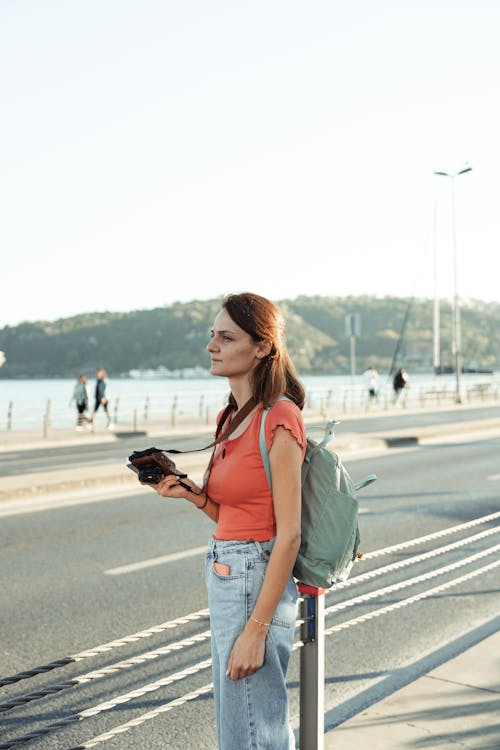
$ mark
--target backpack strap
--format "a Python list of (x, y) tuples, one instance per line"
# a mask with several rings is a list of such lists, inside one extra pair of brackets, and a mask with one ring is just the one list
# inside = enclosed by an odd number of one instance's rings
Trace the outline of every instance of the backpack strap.
[(357, 491), (377, 480), (377, 475), (373, 474), (368, 474), (370, 475), (367, 475), (357, 482), (354, 485), (355, 490)]
[(259, 436), (259, 441), (261, 456), (269, 486), (272, 493), (272, 477), (271, 473), (270, 462), (265, 433), (265, 420), (268, 413), (276, 401), (290, 401), (292, 400), (285, 396), (281, 396), (269, 407), (263, 410)]
[(269, 453), (267, 447), (265, 432), (265, 420), (270, 408), (270, 407), (264, 409), (262, 414), (260, 430), (259, 437), (259, 441), (261, 456), (264, 467), (266, 474), (269, 486), (272, 493), (272, 479), (270, 466)]

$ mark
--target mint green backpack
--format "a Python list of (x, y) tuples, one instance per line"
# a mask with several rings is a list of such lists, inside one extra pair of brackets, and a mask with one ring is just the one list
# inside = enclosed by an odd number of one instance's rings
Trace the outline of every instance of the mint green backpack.
[[(358, 524), (358, 502), (356, 498), (356, 491), (376, 480), (376, 474), (368, 475), (355, 484), (337, 454), (327, 449), (327, 445), (334, 436), (334, 428), (338, 421), (328, 422), (323, 440), (318, 443), (308, 437), (302, 471), (301, 544), (292, 574), (299, 582), (319, 588), (329, 589), (337, 582), (348, 578), (359, 548), (360, 538)], [(269, 485), (272, 489), (269, 455), (265, 437), (265, 423), (269, 408), (263, 411), (260, 432), (260, 450)]]

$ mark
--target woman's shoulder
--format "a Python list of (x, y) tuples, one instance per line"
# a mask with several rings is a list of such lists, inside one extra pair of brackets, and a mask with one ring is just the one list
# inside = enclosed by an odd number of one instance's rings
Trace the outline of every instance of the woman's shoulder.
[(288, 415), (302, 418), (302, 412), (295, 402), (285, 397), (281, 397), (274, 402), (271, 406), (269, 410), (269, 414), (280, 415)]
[(281, 399), (274, 402), (267, 413), (265, 429), (266, 435), (266, 440), (269, 449), (272, 442), (275, 431), (277, 427), (284, 427), (290, 431), (302, 448), (304, 448), (306, 441), (306, 436), (302, 412), (298, 406), (290, 400)]
[(275, 427), (279, 425), (288, 426), (299, 425), (302, 431), (304, 427), (303, 417), (301, 409), (292, 401), (288, 399), (279, 399), (273, 403), (269, 409), (266, 419), (267, 424), (271, 427)]

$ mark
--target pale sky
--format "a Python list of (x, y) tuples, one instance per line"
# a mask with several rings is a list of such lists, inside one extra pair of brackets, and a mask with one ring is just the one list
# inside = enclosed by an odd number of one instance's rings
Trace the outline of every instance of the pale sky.
[(249, 289), (275, 299), (314, 294), (340, 296), (356, 294), (433, 297), (433, 246), (436, 239), (439, 295), (448, 298), (453, 292), (451, 180), (433, 175), (434, 170), (456, 172), (469, 163), (474, 171), (456, 178), (457, 276), (460, 297), (499, 301), (497, 260), (500, 241), (500, 2), (494, 0), (354, 0), (350, 2), (302, 0), (182, 0), (0, 0), (0, 223), (1, 283), (0, 326), (27, 320), (50, 320), (89, 311), (129, 311)]

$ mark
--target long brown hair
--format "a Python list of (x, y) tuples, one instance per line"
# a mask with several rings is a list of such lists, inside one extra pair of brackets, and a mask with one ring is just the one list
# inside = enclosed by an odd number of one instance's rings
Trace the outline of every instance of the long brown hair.
[(243, 293), (227, 295), (224, 299), (222, 305), (236, 324), (250, 335), (255, 342), (267, 341), (272, 346), (269, 354), (260, 361), (252, 373), (252, 394), (254, 399), (268, 408), (279, 396), (284, 395), (294, 402), (302, 410), (305, 400), (305, 391), (297, 377), (296, 371), (285, 344), (285, 323), (281, 312), (277, 306), (266, 298), (250, 292)]

